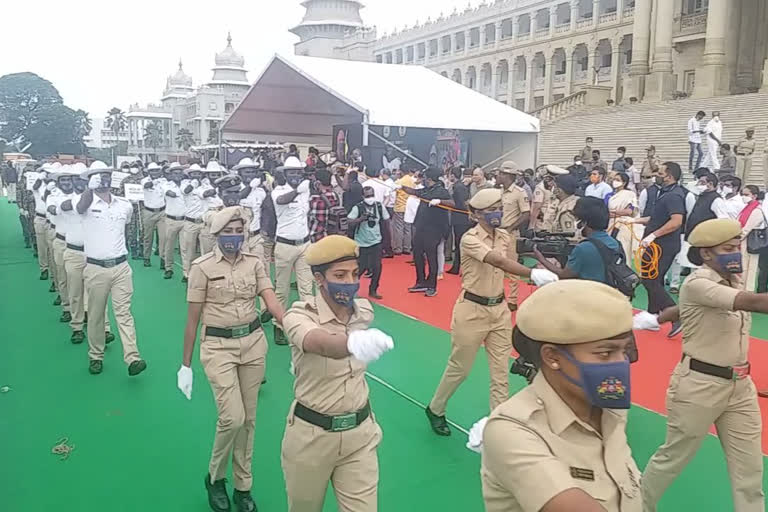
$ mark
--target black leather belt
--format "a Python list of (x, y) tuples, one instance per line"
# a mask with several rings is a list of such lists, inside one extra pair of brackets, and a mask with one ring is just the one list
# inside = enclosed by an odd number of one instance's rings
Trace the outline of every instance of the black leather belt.
[(166, 211), (164, 207), (160, 208), (152, 208), (145, 206), (144, 207), (145, 210), (155, 213), (160, 212)]
[(187, 221), (197, 224), (202, 224), (203, 222), (202, 218), (198, 218), (184, 217), (184, 220)]
[(476, 295), (472, 293), (465, 290), (464, 293), (464, 298), (469, 301), (480, 305), (487, 306), (495, 306), (504, 303), (506, 299), (505, 295), (503, 294), (498, 297), (492, 298)]
[(35, 216), (40, 217), (45, 219), (46, 217), (46, 215), (44, 214), (42, 214), (35, 212)]
[(250, 236), (258, 236), (261, 232), (260, 228), (259, 230), (251, 231), (249, 233)]
[(343, 415), (331, 416), (320, 413), (308, 408), (297, 402), (294, 411), (295, 416), (311, 424), (319, 427), (331, 432), (341, 432), (350, 430), (356, 428), (370, 416), (371, 408), (369, 402), (359, 411)]
[(303, 239), (299, 240), (292, 240), (280, 237), (276, 237), (276, 241), (279, 243), (296, 246), (302, 245), (310, 241), (310, 237), (308, 236)]
[[(751, 367), (750, 363), (734, 367), (724, 367), (711, 364), (689, 357), (689, 368), (693, 371), (721, 378), (727, 380), (740, 380), (745, 378), (751, 374)], [(687, 356), (683, 353), (682, 360), (684, 360)]]
[(166, 215), (167, 218), (178, 221), (184, 221), (186, 217), (182, 216), (178, 216)]
[(206, 327), (205, 333), (208, 336), (232, 339), (241, 338), (247, 336), (261, 327), (261, 321), (258, 317), (250, 323), (240, 326), (229, 328)]
[(61, 234), (57, 233), (55, 234), (55, 238), (60, 240), (65, 241), (65, 236)]
[(66, 246), (66, 248), (72, 250), (82, 252), (84, 251), (84, 246), (80, 246), (72, 244), (67, 243)]
[(51, 222), (49, 220), (49, 224), (50, 228), (55, 230), (56, 226)]
[(90, 258), (86, 258), (86, 262), (89, 264), (93, 264), (105, 268), (111, 268), (116, 266), (126, 261), (127, 261), (127, 257), (124, 255), (114, 259), (105, 260), (101, 260)]

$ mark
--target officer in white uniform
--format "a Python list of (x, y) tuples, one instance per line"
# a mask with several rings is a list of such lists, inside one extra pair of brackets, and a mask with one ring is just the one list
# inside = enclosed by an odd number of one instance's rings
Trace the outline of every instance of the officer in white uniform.
[(151, 267), (151, 254), (155, 231), (157, 230), (159, 243), (160, 263), (161, 268), (164, 268), (165, 218), (165, 210), (166, 204), (165, 200), (164, 185), (167, 181), (162, 175), (162, 169), (157, 163), (153, 162), (147, 166), (148, 176), (142, 179), (141, 183), (144, 189), (144, 199), (141, 211), (143, 230), (143, 258), (145, 267)]
[(196, 249), (203, 227), (203, 215), (205, 211), (207, 197), (215, 194), (212, 188), (207, 189), (202, 186), (203, 170), (198, 164), (192, 164), (185, 172), (188, 179), (183, 185), (182, 189), (185, 205), (184, 226), (180, 235), (180, 248), (183, 271), (182, 282), (187, 282), (190, 267), (196, 256)]
[(64, 259), (64, 252), (66, 248), (66, 233), (67, 227), (66, 220), (61, 217), (59, 207), (64, 200), (71, 200), (74, 195), (73, 186), (73, 178), (75, 173), (70, 170), (70, 166), (64, 165), (61, 170), (51, 175), (55, 178), (56, 188), (47, 196), (46, 203), (47, 212), (55, 231), (52, 247), (53, 258), (56, 269), (55, 273), (56, 283), (61, 299), (62, 314), (59, 322), (66, 323), (71, 321), (70, 304), (67, 283), (67, 278)]
[(183, 167), (178, 163), (172, 163), (168, 169), (168, 179), (163, 187), (166, 204), (166, 216), (165, 221), (166, 227), (165, 249), (164, 260), (165, 268), (164, 279), (171, 279), (173, 275), (174, 252), (182, 230), (184, 226), (186, 207), (184, 196), (182, 191), (183, 183)]
[(263, 173), (253, 162), (250, 158), (243, 158), (236, 167), (241, 173), (251, 180), (245, 182), (246, 188), (243, 192), (244, 198), (240, 201), (241, 206), (251, 209), (252, 214), (247, 242), (248, 246), (248, 251), (260, 257), (264, 258), (263, 261), (269, 262), (264, 250), (264, 239), (261, 233), (261, 215), (263, 203), (267, 196), (266, 191), (261, 187), (264, 178)]
[(37, 245), (38, 255), (38, 259), (40, 270), (40, 280), (47, 280), (49, 276), (48, 244), (47, 233), (48, 225), (47, 221), (45, 201), (43, 195), (46, 190), (44, 182), (47, 178), (49, 170), (48, 164), (44, 164), (38, 171), (38, 179), (34, 182), (32, 190), (35, 206), (34, 228)]

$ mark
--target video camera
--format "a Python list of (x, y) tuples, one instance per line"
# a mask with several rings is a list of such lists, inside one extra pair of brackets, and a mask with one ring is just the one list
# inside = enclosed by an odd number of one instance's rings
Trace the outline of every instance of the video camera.
[(564, 267), (575, 244), (572, 240), (576, 234), (572, 232), (561, 232), (555, 233), (543, 231), (541, 232), (531, 232), (524, 234), (517, 241), (517, 252), (519, 255), (528, 254), (532, 254), (536, 247), (546, 258), (554, 258)]

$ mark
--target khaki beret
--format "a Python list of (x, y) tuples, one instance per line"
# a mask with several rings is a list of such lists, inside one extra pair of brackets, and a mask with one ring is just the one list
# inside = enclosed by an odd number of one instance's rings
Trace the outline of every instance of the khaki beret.
[(494, 188), (488, 188), (478, 191), (467, 203), (474, 209), (481, 210), (489, 208), (498, 203), (500, 203), (502, 194), (500, 189)]
[(505, 161), (502, 165), (500, 171), (501, 173), (516, 174), (520, 174), (521, 170), (519, 166), (513, 161)]
[(337, 235), (329, 235), (317, 242), (312, 244), (307, 251), (305, 258), (308, 265), (315, 266), (328, 264), (340, 261), (355, 259), (359, 256), (359, 246), (355, 241), (345, 236)]
[(615, 289), (604, 284), (593, 281), (581, 280), (562, 280), (537, 289), (521, 306), (517, 314), (517, 326), (524, 335), (533, 340), (541, 342), (566, 345), (586, 343), (611, 338), (633, 330), (633, 308), (627, 297)]
[(724, 243), (741, 236), (742, 230), (740, 223), (731, 219), (711, 219), (703, 222), (696, 226), (691, 233), (688, 240), (692, 247), (703, 248), (710, 248)]
[(218, 234), (231, 221), (239, 219), (244, 221), (242, 213), (242, 208), (238, 206), (231, 206), (223, 209), (215, 214), (211, 222), (210, 233), (214, 235)]

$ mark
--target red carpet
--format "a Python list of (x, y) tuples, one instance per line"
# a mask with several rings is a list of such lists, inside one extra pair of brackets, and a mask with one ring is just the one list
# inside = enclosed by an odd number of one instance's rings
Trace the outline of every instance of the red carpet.
[[(394, 259), (384, 260), (384, 266), (379, 292), (384, 298), (375, 302), (443, 330), (450, 331), (452, 309), (461, 287), (460, 277), (446, 274), (444, 280), (438, 282), (438, 296), (429, 299), (422, 294), (408, 294), (407, 289), (415, 284), (415, 268), (407, 262), (411, 257), (398, 257)], [(667, 327), (661, 332), (638, 331), (636, 335), (641, 359), (632, 366), (633, 390), (633, 403), (661, 414), (666, 414), (665, 397), (670, 374), (681, 357), (681, 337), (669, 341), (666, 336)], [(768, 365), (768, 343), (752, 337), (750, 348), (750, 359), (753, 369), (753, 378), (759, 390), (768, 388), (768, 376), (764, 370)], [(760, 399), (764, 426), (768, 423), (768, 401)], [(520, 299), (524, 300), (534, 288), (523, 283), (520, 288)], [(768, 429), (763, 429), (763, 451), (768, 455)], [(367, 293), (367, 279), (360, 289)]]

